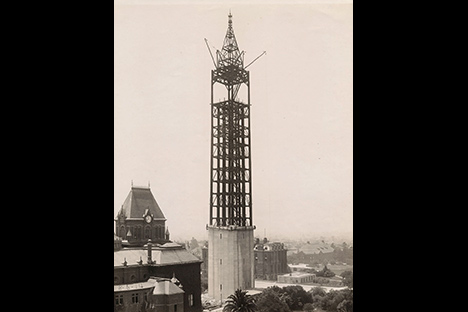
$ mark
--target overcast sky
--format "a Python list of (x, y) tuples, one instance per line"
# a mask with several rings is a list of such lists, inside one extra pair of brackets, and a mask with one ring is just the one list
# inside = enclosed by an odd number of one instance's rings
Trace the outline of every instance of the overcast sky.
[(293, 1), (271, 1), (267, 4), (254, 5), (244, 1), (220, 3), (205, 1), (133, 1), (115, 0), (114, 13), (114, 218), (130, 190), (131, 184), (147, 186), (150, 181), (151, 190), (164, 213), (173, 239), (193, 237), (207, 239), (206, 225), (209, 217), (210, 155), (210, 77), (213, 64), (204, 40), (206, 37), (212, 49), (220, 49), (226, 32), (229, 10), (233, 16), (233, 27), (240, 49), (246, 51), (246, 65), (263, 52), (268, 52), (249, 67), (251, 83), (252, 193), (255, 236), (281, 236), (295, 238), (313, 235), (338, 235), (352, 232), (353, 225), (353, 10), (351, 1), (327, 1), (332, 3), (303, 4)]

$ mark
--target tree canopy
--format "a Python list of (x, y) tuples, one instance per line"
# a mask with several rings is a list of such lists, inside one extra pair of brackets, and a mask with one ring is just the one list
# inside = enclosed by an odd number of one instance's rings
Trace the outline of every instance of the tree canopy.
[(237, 289), (234, 293), (228, 296), (227, 302), (223, 309), (223, 312), (252, 312), (257, 311), (255, 302), (251, 296), (247, 294), (247, 291), (239, 289)]
[(262, 291), (257, 300), (257, 304), (258, 312), (291, 312), (290, 308), (286, 302), (285, 296), (282, 296), (279, 291), (278, 292), (279, 287), (270, 287)]
[(273, 286), (266, 289), (259, 295), (256, 303), (258, 312), (276, 312), (307, 311), (311, 311), (315, 309), (322, 310), (328, 312), (353, 312), (353, 289), (330, 290), (328, 293), (322, 287), (315, 287), (307, 292), (299, 285), (289, 286), (281, 288), (277, 286)]
[(343, 284), (348, 287), (351, 288), (353, 288), (353, 271), (344, 271), (341, 275), (343, 278)]

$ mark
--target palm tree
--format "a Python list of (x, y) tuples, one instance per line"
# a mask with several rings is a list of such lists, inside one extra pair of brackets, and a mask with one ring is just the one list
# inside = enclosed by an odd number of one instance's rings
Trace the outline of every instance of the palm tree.
[(228, 296), (227, 302), (223, 309), (223, 312), (252, 312), (256, 311), (256, 306), (253, 298), (249, 295), (247, 295), (247, 291), (239, 289), (237, 289), (234, 293)]

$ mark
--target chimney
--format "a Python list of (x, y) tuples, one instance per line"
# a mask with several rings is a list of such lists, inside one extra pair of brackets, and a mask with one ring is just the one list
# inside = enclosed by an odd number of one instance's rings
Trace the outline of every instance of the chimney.
[(148, 264), (152, 264), (153, 263), (152, 258), (152, 246), (151, 239), (148, 239), (148, 243), (147, 245), (148, 251), (147, 262)]

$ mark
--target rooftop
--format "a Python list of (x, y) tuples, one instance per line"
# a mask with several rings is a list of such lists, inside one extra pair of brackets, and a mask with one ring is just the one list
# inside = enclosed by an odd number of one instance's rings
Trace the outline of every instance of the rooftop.
[[(182, 247), (174, 243), (167, 243), (161, 246), (152, 246), (152, 260), (156, 261), (155, 265), (171, 265), (196, 262), (202, 262), (198, 258)], [(147, 247), (141, 247), (139, 248), (126, 248), (114, 252), (114, 267), (123, 266), (123, 262), (126, 261), (128, 266), (140, 265), (137, 262), (141, 260), (146, 264), (148, 255)]]
[(152, 213), (153, 218), (160, 219), (166, 219), (162, 211), (154, 197), (149, 187), (142, 187), (132, 186), (130, 191), (121, 208), (118, 215), (123, 215), (127, 218), (136, 218), (140, 219), (144, 217), (148, 210), (151, 215)]
[(314, 275), (314, 274), (302, 272), (293, 272), (291, 273), (284, 274), (281, 276), (285, 276), (300, 277), (304, 277)]
[(184, 293), (184, 291), (176, 285), (169, 279), (166, 279), (159, 278), (155, 279), (149, 279), (149, 281), (152, 281), (155, 285), (153, 292), (154, 295), (166, 295), (179, 294)]
[(147, 289), (153, 287), (154, 287), (154, 282), (147, 281), (147, 282), (134, 283), (130, 284), (126, 284), (114, 285), (114, 292), (125, 291), (130, 291), (142, 289)]
[(299, 249), (299, 251), (301, 251), (306, 254), (313, 254), (326, 253), (330, 253), (334, 251), (332, 247), (327, 244), (321, 243), (309, 243), (302, 245)]
[(176, 285), (169, 279), (165, 278), (153, 277), (146, 282), (128, 284), (114, 285), (114, 292), (129, 291), (154, 288), (152, 293), (155, 295), (171, 295), (173, 294), (184, 293), (184, 291)]

